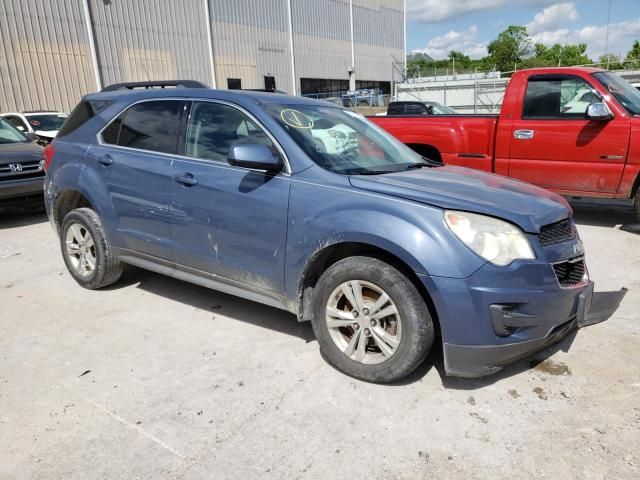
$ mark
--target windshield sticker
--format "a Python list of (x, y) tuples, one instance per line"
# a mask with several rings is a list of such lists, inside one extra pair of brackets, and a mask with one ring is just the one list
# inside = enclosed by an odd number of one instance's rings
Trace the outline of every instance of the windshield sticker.
[(294, 128), (305, 129), (309, 129), (313, 128), (314, 124), (313, 120), (307, 115), (299, 111), (292, 109), (286, 109), (281, 111), (280, 115), (283, 121), (288, 125)]

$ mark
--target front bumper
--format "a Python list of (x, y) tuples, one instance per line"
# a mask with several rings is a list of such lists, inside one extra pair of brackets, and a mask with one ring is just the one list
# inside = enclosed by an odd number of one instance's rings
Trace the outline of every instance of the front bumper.
[(443, 347), (444, 351), (445, 367), (447, 375), (472, 378), (488, 375), (501, 370), (504, 366), (526, 357), (558, 342), (571, 332), (579, 328), (600, 323), (606, 320), (616, 311), (627, 291), (626, 287), (616, 292), (593, 292), (593, 282), (578, 296), (576, 313), (568, 320), (552, 328), (544, 337), (527, 341), (498, 345), (459, 345), (444, 343)]
[(560, 286), (552, 265), (541, 261), (517, 261), (507, 267), (496, 267), (488, 263), (468, 278), (460, 279), (419, 275), (431, 295), (439, 320), (443, 344), (445, 370), (448, 376), (479, 377), (497, 372), (508, 364), (528, 356), (557, 342), (577, 328), (605, 321), (614, 313), (626, 293), (626, 288), (617, 292), (593, 293), (593, 282), (586, 281), (570, 288), (564, 288)]
[(0, 182), (0, 205), (18, 203), (24, 201), (41, 199), (43, 195), (43, 186), (44, 176), (30, 178), (13, 180), (7, 180)]

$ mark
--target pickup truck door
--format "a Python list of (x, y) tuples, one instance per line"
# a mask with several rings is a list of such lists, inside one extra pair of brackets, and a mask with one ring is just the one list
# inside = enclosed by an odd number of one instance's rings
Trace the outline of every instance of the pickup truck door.
[(618, 189), (627, 156), (630, 133), (630, 120), (618, 116), (610, 121), (592, 121), (585, 118), (587, 106), (591, 103), (602, 101), (597, 91), (583, 78), (571, 75), (534, 75), (529, 77), (520, 118), (514, 118), (510, 143), (509, 176), (550, 189), (567, 193), (614, 194)]
[(281, 154), (274, 141), (248, 113), (230, 104), (213, 101), (194, 101), (186, 120), (186, 135), (183, 155), (175, 160), (172, 167), (172, 218), (171, 231), (174, 244), (175, 259), (179, 269), (191, 269), (223, 279), (243, 288), (250, 286), (262, 291), (282, 291), (284, 287), (284, 262), (290, 182), (290, 175), (284, 172), (275, 174), (233, 166), (227, 164), (227, 155), (231, 145), (237, 143), (262, 143), (271, 147), (274, 154)]

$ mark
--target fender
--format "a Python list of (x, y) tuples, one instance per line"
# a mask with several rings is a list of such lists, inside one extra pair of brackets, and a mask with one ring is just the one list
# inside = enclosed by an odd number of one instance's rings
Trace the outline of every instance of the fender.
[(465, 278), (481, 267), (486, 262), (466, 248), (460, 248), (460, 242), (445, 228), (430, 228), (429, 225), (443, 224), (442, 209), (354, 189), (341, 189), (341, 194), (337, 195), (330, 189), (313, 184), (292, 181), (285, 264), (285, 285), (287, 297), (291, 299), (296, 298), (300, 280), (309, 262), (322, 250), (341, 243), (359, 243), (373, 246), (383, 250), (402, 260), (416, 273), (457, 278)]

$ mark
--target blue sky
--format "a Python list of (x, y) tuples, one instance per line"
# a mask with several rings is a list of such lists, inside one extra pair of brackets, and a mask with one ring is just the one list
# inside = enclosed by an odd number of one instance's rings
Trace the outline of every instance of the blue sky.
[[(407, 52), (423, 51), (435, 58), (445, 58), (450, 50), (459, 50), (476, 59), (486, 55), (486, 46), (501, 31), (509, 25), (526, 25), (534, 42), (549, 45), (556, 43), (587, 43), (588, 53), (595, 61), (605, 50), (608, 0), (575, 0), (571, 1), (545, 0), (407, 0)], [(611, 0), (611, 8), (609, 34), (609, 52), (626, 55), (634, 40), (640, 40), (640, 0)]]

